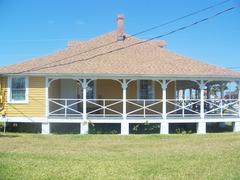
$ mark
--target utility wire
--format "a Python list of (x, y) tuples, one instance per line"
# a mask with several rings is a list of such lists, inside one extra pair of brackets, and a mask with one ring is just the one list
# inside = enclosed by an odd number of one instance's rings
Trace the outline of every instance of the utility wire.
[(194, 26), (209, 20), (226, 13), (233, 10), (237, 8), (238, 7), (233, 7), (226, 9), (215, 14), (206, 18), (200, 20), (193, 23), (179, 28), (161, 35), (153, 37), (149, 39), (135, 43), (129, 45), (124, 47), (119, 48), (103, 53), (98, 54), (90, 57), (89, 58), (81, 59), (76, 60), (64, 63), (54, 65), (45, 67), (33, 68), (29, 70), (22, 71), (14, 74), (18, 74), (25, 73), (31, 71), (35, 71), (43, 69), (46, 69), (59, 66), (68, 65), (81, 61), (87, 61), (93, 59), (97, 57), (102, 56), (118, 51), (129, 48), (133, 46), (134, 46), (148, 42), (152, 40), (164, 37), (186, 29)]
[[(232, 0), (225, 0), (207, 7), (196, 11), (183, 16), (166, 22), (156, 26), (140, 31), (132, 35), (126, 37), (125, 40), (132, 37), (148, 32), (168, 25), (184, 19), (201, 13), (219, 6), (228, 2)], [(75, 55), (68, 56), (64, 58), (57, 60), (53, 62), (46, 63), (38, 67), (43, 67), (63, 61), (69, 58), (70, 58), (87, 53), (104, 47), (109, 46), (118, 42), (116, 39), (115, 41), (109, 42), (111, 43), (106, 43), (102, 45), (92, 48), (88, 50), (77, 53), (73, 54)], [(29, 71), (34, 70), (36, 69), (34, 68), (30, 69), (29, 70)]]
[(150, 31), (154, 30), (167, 25), (171, 24), (186, 18), (196, 15), (200, 13), (216, 7), (226, 3), (232, 0), (226, 0), (221, 2), (220, 2), (216, 4), (210, 6), (199, 10), (183, 16), (169, 21), (159, 25), (155, 26), (139, 32), (134, 34), (130, 36), (128, 36), (128, 38), (131, 37), (139, 35), (147, 32)]

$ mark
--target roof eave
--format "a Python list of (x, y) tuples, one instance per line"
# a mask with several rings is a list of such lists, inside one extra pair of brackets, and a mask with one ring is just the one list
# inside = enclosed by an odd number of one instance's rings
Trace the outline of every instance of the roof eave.
[(0, 76), (35, 76), (54, 77), (61, 77), (68, 78), (72, 77), (77, 78), (75, 77), (82, 78), (91, 78), (95, 79), (97, 78), (101, 79), (106, 78), (114, 78), (114, 79), (118, 78), (120, 79), (124, 78), (141, 79), (139, 78), (146, 79), (150, 78), (157, 79), (209, 79), (216, 79), (236, 80), (240, 80), (240, 75), (214, 75), (215, 74), (207, 75), (200, 75), (202, 74), (196, 75), (176, 74), (115, 74), (107, 73), (109, 74), (95, 73), (28, 73), (20, 74), (10, 73), (6, 73), (4, 74), (0, 74)]

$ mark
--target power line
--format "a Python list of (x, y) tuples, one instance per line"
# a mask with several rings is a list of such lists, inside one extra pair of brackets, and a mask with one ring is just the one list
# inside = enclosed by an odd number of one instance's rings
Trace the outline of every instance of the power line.
[(134, 34), (128, 37), (131, 37), (139, 35), (147, 32), (150, 31), (154, 30), (167, 25), (171, 24), (186, 18), (196, 15), (200, 13), (216, 7), (226, 3), (232, 0), (227, 0), (220, 2), (216, 4), (210, 6), (199, 10), (183, 16), (169, 21), (159, 25), (155, 26), (139, 32)]
[[(183, 16), (166, 22), (156, 26), (140, 31), (132, 35), (126, 37), (125, 39), (126, 39), (142, 34), (153, 30), (158, 28), (163, 27), (176, 22), (184, 19), (198, 14), (214, 8), (226, 3), (232, 0), (225, 0), (207, 7), (196, 11)], [(64, 58), (57, 60), (53, 62), (46, 63), (38, 67), (43, 67), (63, 61), (69, 58), (70, 58), (87, 53), (104, 47), (109, 46), (118, 42), (116, 39), (115, 41), (109, 42), (111, 43), (106, 43), (102, 45), (89, 49), (88, 50), (77, 53), (73, 54), (75, 55), (68, 56)], [(28, 70), (30, 71), (36, 69), (34, 68), (30, 69)]]
[(87, 61), (95, 58), (101, 56), (105, 55), (118, 51), (126, 49), (131, 47), (134, 46), (148, 42), (152, 40), (164, 37), (186, 29), (194, 26), (209, 20), (221, 15), (228, 12), (233, 10), (237, 8), (238, 7), (233, 7), (226, 9), (215, 14), (206, 18), (200, 20), (193, 23), (179, 28), (161, 35), (153, 37), (149, 39), (135, 43), (132, 44), (124, 47), (119, 48), (103, 53), (98, 54), (90, 57), (88, 58), (75, 60), (70, 62), (59, 64), (57, 64), (52, 66), (42, 67), (37, 68), (39, 69), (34, 68), (16, 73), (14, 74), (19, 74), (31, 71), (35, 71), (43, 69), (46, 69), (59, 66), (68, 65), (81, 61)]

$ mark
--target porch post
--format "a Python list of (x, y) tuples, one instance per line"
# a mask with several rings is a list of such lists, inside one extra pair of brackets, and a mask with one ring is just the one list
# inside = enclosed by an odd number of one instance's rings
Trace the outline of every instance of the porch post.
[(87, 88), (88, 84), (86, 79), (83, 79), (82, 85), (83, 91), (83, 112), (82, 116), (83, 118), (83, 122), (81, 124), (81, 134), (88, 134), (88, 129), (87, 114)]
[(123, 97), (122, 102), (123, 100), (123, 115), (122, 113), (123, 121), (121, 123), (121, 135), (128, 135), (129, 133), (129, 123), (127, 121), (127, 112), (126, 107), (127, 109), (126, 105), (127, 101), (127, 89), (128, 85), (126, 79), (123, 79), (122, 83)]
[[(221, 93), (220, 91), (221, 101), (221, 117), (223, 113), (222, 107), (223, 105), (224, 93), (224, 85), (223, 87), (224, 83), (222, 81), (220, 84), (220, 89)], [(225, 126), (225, 122), (220, 122), (219, 125), (220, 128), (224, 128)]]
[(169, 134), (169, 124), (170, 123), (166, 122), (167, 116), (166, 112), (167, 96), (167, 85), (168, 85), (166, 80), (163, 80), (162, 83), (162, 104), (163, 102), (162, 107), (162, 114), (163, 120), (161, 124), (160, 133), (161, 134)]
[(50, 123), (46, 122), (48, 123), (42, 123), (42, 134), (49, 134), (50, 132)]
[[(240, 80), (238, 83), (238, 105), (239, 103), (238, 110), (238, 119), (240, 120)], [(240, 121), (237, 121), (238, 122), (234, 122), (233, 125), (234, 125), (233, 130), (235, 132), (240, 132)]]
[(42, 123), (41, 126), (41, 133), (44, 134), (50, 134), (50, 123), (48, 122), (49, 108), (49, 99), (48, 92), (49, 84), (49, 80), (46, 76), (45, 81), (45, 112), (46, 122)]
[(205, 115), (204, 112), (204, 94), (205, 84), (203, 80), (201, 80), (200, 83), (200, 104), (201, 102), (200, 110), (200, 114), (201, 120), (202, 121), (198, 122), (197, 129), (197, 133), (200, 134), (206, 134), (206, 122), (204, 122)]

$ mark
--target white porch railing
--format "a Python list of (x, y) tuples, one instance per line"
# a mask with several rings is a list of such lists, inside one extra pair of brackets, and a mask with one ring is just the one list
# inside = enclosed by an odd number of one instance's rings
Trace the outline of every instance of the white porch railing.
[(121, 117), (122, 115), (122, 99), (87, 99), (87, 114), (88, 118), (90, 116), (103, 117), (110, 116)]
[(82, 115), (82, 106), (83, 100), (81, 99), (49, 99), (49, 116), (65, 116), (63, 117), (72, 116), (77, 116)]
[(160, 99), (127, 99), (127, 117), (134, 117), (139, 116), (144, 118), (149, 117), (161, 117), (162, 119), (162, 102), (164, 102)]
[(198, 99), (167, 99), (167, 107), (168, 105), (167, 117), (174, 116), (180, 116), (184, 117), (189, 116), (200, 116), (200, 109), (201, 101)]
[[(126, 99), (126, 114), (127, 118), (137, 117), (146, 118), (163, 118), (162, 110), (163, 102), (161, 99)], [(109, 117), (123, 117), (123, 99), (87, 99), (86, 104), (86, 111), (87, 117), (100, 117), (104, 118)], [(201, 101), (200, 99), (167, 99), (166, 104), (166, 118), (179, 117), (200, 117)], [(223, 117), (228, 116), (239, 117), (240, 113), (240, 101), (237, 99), (204, 99), (204, 116), (212, 116)], [(83, 113), (83, 99), (49, 99), (49, 111), (48, 115), (51, 116), (76, 117), (82, 117)]]
[(223, 117), (224, 116), (238, 116), (239, 114), (239, 107), (240, 109), (239, 103), (240, 103), (238, 99), (208, 99), (206, 100), (205, 101), (205, 115), (219, 116)]

